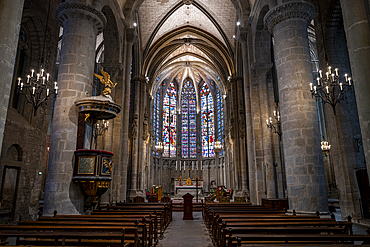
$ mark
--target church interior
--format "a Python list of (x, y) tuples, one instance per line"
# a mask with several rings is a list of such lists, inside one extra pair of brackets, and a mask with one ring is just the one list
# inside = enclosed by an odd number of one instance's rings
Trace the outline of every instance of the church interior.
[[(147, 202), (153, 199), (168, 198), (174, 202), (183, 202), (183, 197), (189, 194), (203, 202), (243, 202), (260, 206), (266, 200), (283, 202), (286, 212), (303, 215), (329, 215), (334, 212), (337, 219), (370, 225), (370, 191), (366, 159), (370, 161), (370, 85), (367, 81), (370, 76), (370, 0), (0, 0), (0, 117), (0, 218), (2, 223), (15, 224), (21, 220), (35, 221), (39, 218), (57, 215), (88, 215), (100, 206), (133, 202), (140, 198)], [(218, 197), (221, 189), (227, 197)]]

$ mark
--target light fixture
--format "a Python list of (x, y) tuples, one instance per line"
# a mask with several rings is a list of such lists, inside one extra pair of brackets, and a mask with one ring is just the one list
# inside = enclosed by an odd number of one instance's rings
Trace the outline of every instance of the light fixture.
[(240, 22), (239, 21), (235, 24), (238, 26), (240, 26)]
[(19, 94), (24, 95), (26, 102), (31, 104), (33, 106), (34, 116), (36, 116), (37, 110), (39, 107), (45, 104), (46, 105), (49, 98), (57, 95), (58, 86), (56, 81), (52, 87), (50, 80), (50, 74), (45, 72), (45, 70), (41, 68), (39, 73), (35, 73), (33, 69), (31, 71), (31, 75), (28, 75), (25, 84), (19, 76), (18, 81), (18, 85), (17, 90)]
[(336, 116), (336, 112), (335, 108), (338, 102), (342, 101), (345, 97), (346, 92), (350, 91), (352, 88), (352, 81), (350, 77), (346, 73), (344, 76), (345, 81), (341, 80), (338, 72), (338, 68), (335, 68), (333, 72), (331, 68), (333, 67), (329, 66), (327, 71), (324, 76), (322, 71), (320, 69), (317, 79), (315, 83), (310, 83), (310, 90), (313, 97), (321, 98), (323, 103), (331, 105)]
[(46, 42), (46, 37), (48, 28), (48, 24), (51, 2), (51, 0), (49, 1), (46, 24), (45, 25), (43, 48), (40, 59), (39, 64), (40, 71), (36, 73), (34, 69), (31, 70), (31, 75), (27, 75), (26, 79), (22, 81), (22, 77), (18, 77), (17, 92), (25, 97), (25, 102), (31, 104), (33, 108), (33, 115), (36, 116), (37, 110), (40, 106), (47, 105), (48, 99), (56, 96), (58, 88), (57, 82), (52, 83), (50, 80), (51, 75), (45, 71), (43, 67)]
[(321, 149), (324, 154), (325, 155), (327, 156), (330, 150), (331, 146), (332, 145), (329, 145), (328, 141), (322, 141), (321, 144)]
[(96, 122), (94, 126), (93, 135), (95, 147), (96, 150), (97, 148), (97, 137), (100, 136), (101, 136), (108, 130), (109, 126), (109, 121), (101, 120), (100, 120)]
[(218, 140), (217, 140), (214, 145), (214, 151), (218, 153), (222, 151), (223, 147), (220, 141)]
[(275, 110), (273, 112), (275, 123), (273, 123), (273, 119), (274, 118), (270, 117), (266, 120), (267, 126), (268, 128), (272, 129), (274, 133), (278, 134), (279, 151), (280, 161), (281, 170), (282, 182), (282, 187), (283, 197), (285, 200), (285, 189), (284, 174), (282, 157), (281, 146), (282, 131), (281, 128), (281, 121), (280, 112)]
[(163, 145), (161, 141), (159, 141), (155, 147), (157, 153), (162, 154), (164, 150), (164, 149)]
[(234, 40), (236, 37), (234, 34), (233, 36)]
[(137, 25), (136, 21), (135, 23), (134, 21), (133, 26), (136, 27)]

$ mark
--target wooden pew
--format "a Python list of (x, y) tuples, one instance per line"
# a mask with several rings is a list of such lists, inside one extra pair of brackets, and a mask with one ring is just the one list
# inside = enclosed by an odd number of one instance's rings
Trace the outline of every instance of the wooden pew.
[(158, 241), (158, 237), (156, 233), (156, 221), (154, 217), (150, 215), (132, 215), (123, 217), (119, 216), (112, 215), (104, 217), (100, 215), (96, 216), (90, 215), (57, 215), (53, 217), (40, 217), (38, 221), (34, 222), (20, 221), (19, 224), (22, 225), (32, 224), (47, 225), (52, 225), (53, 223), (63, 225), (79, 224), (80, 225), (91, 225), (114, 226), (134, 226), (138, 227), (139, 244), (144, 243), (144, 246), (151, 246)]
[(0, 226), (0, 238), (17, 237), (16, 244), (31, 245), (39, 244), (44, 245), (60, 245), (64, 246), (68, 245), (89, 246), (125, 246), (137, 246), (137, 241), (127, 241), (125, 238), (125, 232), (132, 232), (137, 234), (137, 228), (109, 227), (88, 227), (90, 228), (76, 226), (72, 227), (58, 226), (51, 227), (49, 226), (45, 227), (27, 226)]

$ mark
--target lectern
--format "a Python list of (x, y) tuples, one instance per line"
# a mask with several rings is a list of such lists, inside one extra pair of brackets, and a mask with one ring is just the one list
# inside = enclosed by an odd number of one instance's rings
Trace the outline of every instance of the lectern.
[(184, 211), (183, 220), (193, 220), (193, 207), (192, 203), (193, 197), (191, 194), (188, 193), (183, 196), (184, 202)]

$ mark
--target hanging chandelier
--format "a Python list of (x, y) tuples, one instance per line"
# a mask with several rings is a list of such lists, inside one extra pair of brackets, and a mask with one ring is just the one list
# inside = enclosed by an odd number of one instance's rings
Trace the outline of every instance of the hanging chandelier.
[(103, 120), (97, 121), (94, 125), (93, 135), (95, 147), (96, 150), (97, 148), (97, 140), (98, 136), (101, 136), (108, 130), (109, 126), (109, 121), (105, 121), (103, 118)]
[(222, 151), (223, 147), (220, 141), (218, 140), (217, 140), (214, 145), (214, 151), (218, 153)]
[(161, 141), (160, 141), (156, 144), (155, 148), (157, 153), (162, 154), (164, 150), (164, 149), (163, 145)]
[(31, 71), (31, 75), (28, 75), (25, 84), (19, 76), (18, 81), (18, 87), (17, 89), (19, 94), (24, 95), (26, 103), (30, 103), (33, 108), (34, 116), (36, 116), (37, 110), (41, 105), (47, 105), (48, 99), (56, 96), (58, 88), (56, 81), (53, 85), (50, 81), (50, 74), (45, 72), (45, 70), (41, 68), (39, 73), (35, 73), (33, 69)]
[(321, 149), (324, 155), (327, 155), (329, 153), (331, 146), (328, 141), (322, 141), (321, 144)]
[(350, 77), (346, 73), (344, 76), (345, 81), (341, 80), (338, 72), (338, 68), (334, 69), (335, 73), (332, 73), (332, 68), (333, 67), (329, 66), (327, 71), (324, 76), (321, 70), (319, 72), (319, 77), (317, 77), (317, 84), (313, 86), (313, 83), (310, 83), (310, 88), (311, 94), (317, 98), (321, 98), (323, 103), (332, 106), (335, 116), (336, 114), (335, 106), (336, 108), (337, 103), (345, 99), (345, 94), (352, 89), (352, 82)]

